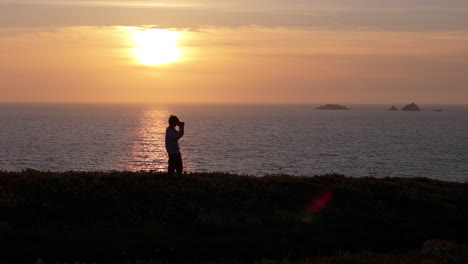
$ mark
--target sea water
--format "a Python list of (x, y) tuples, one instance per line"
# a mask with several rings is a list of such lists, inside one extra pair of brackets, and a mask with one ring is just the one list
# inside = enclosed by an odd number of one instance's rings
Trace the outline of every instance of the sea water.
[[(29, 168), (38, 170), (65, 171), (153, 170), (164, 171), (167, 167), (167, 156), (164, 145), (164, 137), (168, 117), (173, 113), (186, 123), (185, 135), (180, 141), (185, 170), (189, 172), (224, 172), (253, 175), (282, 174), (311, 176), (334, 172), (356, 177), (370, 176), (381, 177), (404, 177), (419, 176), (452, 181), (468, 181), (468, 106), (420, 106), (426, 111), (416, 112), (390, 112), (387, 105), (348, 105), (352, 110), (340, 111), (314, 110), (318, 105), (131, 105), (65, 104), (5, 104), (0, 104), (0, 170), (18, 171)], [(443, 108), (442, 112), (435, 112), (436, 108)]]

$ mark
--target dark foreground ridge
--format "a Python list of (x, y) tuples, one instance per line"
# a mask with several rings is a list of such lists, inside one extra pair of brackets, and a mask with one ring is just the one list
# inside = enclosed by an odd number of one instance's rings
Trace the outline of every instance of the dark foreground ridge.
[(93, 260), (97, 263), (134, 257), (175, 261), (207, 260), (211, 261), (275, 259), (303, 259), (313, 256), (332, 254), (338, 250), (392, 252), (396, 250), (418, 250), (424, 241), (439, 239), (462, 243), (468, 243), (468, 184), (433, 180), (422, 178), (351, 178), (334, 174), (312, 177), (271, 176), (253, 177), (214, 173), (196, 173), (169, 179), (162, 173), (140, 172), (74, 172), (56, 173), (27, 170), (23, 172), (0, 172), (0, 262), (32, 263), (40, 257), (47, 263), (58, 260)]

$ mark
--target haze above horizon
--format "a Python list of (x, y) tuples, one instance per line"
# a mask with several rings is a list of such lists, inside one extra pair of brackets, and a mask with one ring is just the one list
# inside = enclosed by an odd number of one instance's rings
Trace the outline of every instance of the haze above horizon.
[(459, 0), (398, 0), (394, 1), (374, 0), (334, 0), (308, 1), (304, 0), (200, 1), (165, 1), (15, 0), (0, 0), (0, 102), (149, 103), (357, 103), (386, 104), (393, 102), (427, 104), (468, 104), (468, 2)]

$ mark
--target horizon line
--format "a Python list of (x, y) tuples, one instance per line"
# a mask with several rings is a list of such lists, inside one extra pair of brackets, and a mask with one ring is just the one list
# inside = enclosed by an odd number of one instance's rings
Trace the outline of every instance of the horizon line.
[(85, 102), (63, 101), (0, 101), (0, 104), (45, 104), (68, 105), (158, 105), (156, 104), (163, 105), (321, 105), (328, 104), (351, 105), (405, 105), (413, 103), (420, 105), (436, 105), (459, 106), (468, 106), (468, 103), (418, 103), (415, 101), (404, 103), (382, 103), (360, 102), (348, 102), (350, 103), (342, 102), (274, 102)]

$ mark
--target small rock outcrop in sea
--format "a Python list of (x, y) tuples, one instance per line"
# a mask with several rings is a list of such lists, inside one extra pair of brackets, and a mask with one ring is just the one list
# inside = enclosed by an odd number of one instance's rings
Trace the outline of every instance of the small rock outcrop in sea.
[(402, 108), (402, 111), (421, 111), (421, 109), (414, 103), (410, 103), (412, 104), (407, 105)]
[(321, 106), (316, 108), (316, 109), (321, 110), (350, 110), (350, 109), (344, 106), (332, 104), (328, 104)]
[(388, 111), (398, 111), (398, 110), (393, 104), (392, 106), (389, 110), (388, 108)]
[(442, 112), (442, 109), (437, 109), (434, 111), (438, 112)]

